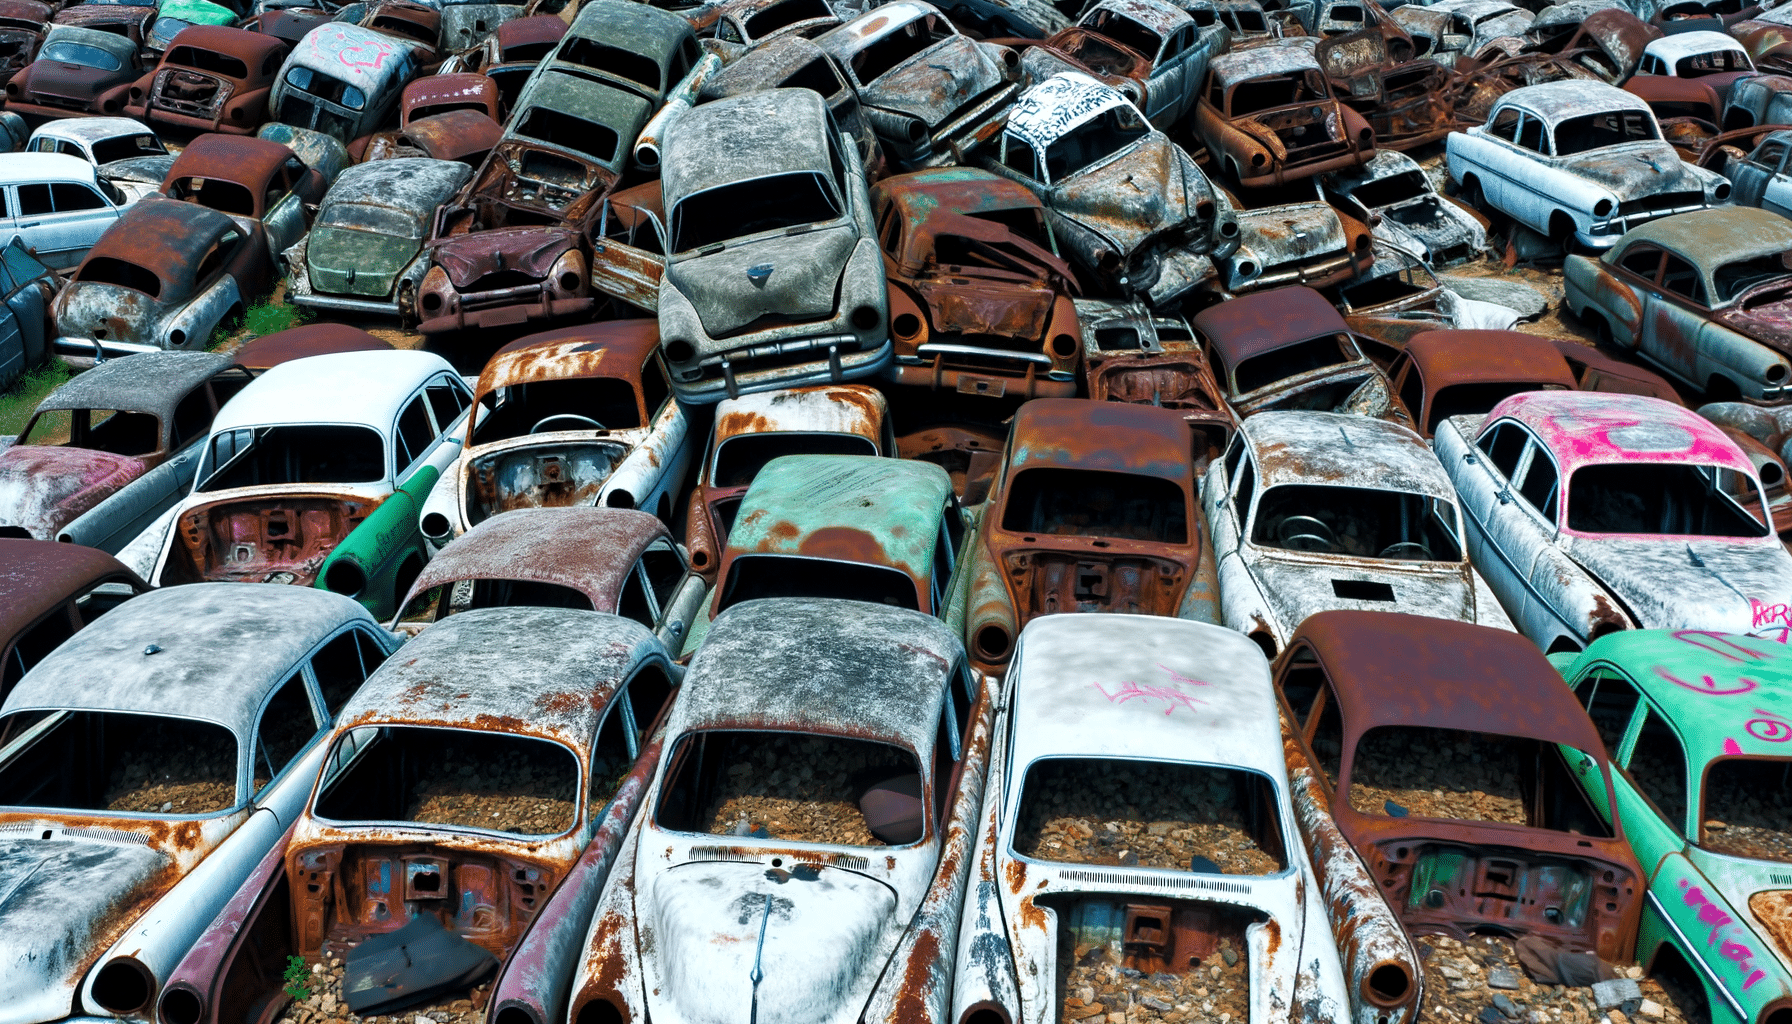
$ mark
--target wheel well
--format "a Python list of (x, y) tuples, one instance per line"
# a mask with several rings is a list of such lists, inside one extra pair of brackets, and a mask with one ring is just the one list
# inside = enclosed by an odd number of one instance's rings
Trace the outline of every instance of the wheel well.
[(1575, 223), (1572, 217), (1560, 210), (1556, 210), (1551, 213), (1549, 221), (1549, 236), (1552, 241), (1565, 243), (1571, 239), (1575, 231)]
[(669, 494), (661, 493), (656, 512), (657, 516), (670, 528), (672, 522), (673, 509)]
[(1248, 634), (1248, 638), (1255, 642), (1262, 650), (1266, 658), (1273, 662), (1277, 656), (1277, 646), (1273, 638), (1266, 631), (1258, 630)]
[(1733, 401), (1740, 399), (1740, 388), (1727, 377), (1721, 374), (1713, 374), (1707, 382), (1705, 389), (1707, 399), (1712, 402)]
[[(1657, 947), (1646, 969), (1648, 974), (1659, 982), (1682, 1008), (1697, 1011), (1686, 1016), (1689, 1021), (1709, 1022), (1711, 1018), (1706, 989), (1695, 970), (1676, 946), (1670, 941), (1662, 941)], [(1783, 1020), (1774, 1024), (1784, 1024)]]

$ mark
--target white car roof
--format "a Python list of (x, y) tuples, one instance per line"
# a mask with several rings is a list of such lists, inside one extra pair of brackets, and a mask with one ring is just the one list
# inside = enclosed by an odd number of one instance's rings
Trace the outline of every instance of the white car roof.
[(1006, 130), (1023, 139), (1040, 152), (1073, 129), (1110, 109), (1128, 105), (1124, 95), (1084, 73), (1066, 72), (1055, 75), (1021, 94), (1008, 114)]
[(1671, 65), (1686, 57), (1725, 51), (1741, 51), (1746, 55), (1746, 50), (1739, 41), (1721, 32), (1705, 30), (1688, 32), (1665, 36), (1651, 41), (1645, 46), (1644, 54), (1658, 57)]
[(1600, 82), (1581, 80), (1571, 80), (1522, 87), (1506, 94), (1497, 102), (1496, 107), (1515, 106), (1537, 114), (1552, 127), (1570, 117), (1622, 110), (1650, 111), (1648, 104), (1641, 98), (1614, 86)]
[(72, 155), (29, 152), (0, 153), (0, 183), (9, 184), (54, 181), (82, 182), (92, 185), (96, 180), (96, 170), (88, 161)]
[(1114, 614), (1041, 616), (1022, 629), (1011, 673), (1012, 786), (1021, 783), (1026, 765), (1045, 757), (1129, 758), (1245, 767), (1265, 773), (1285, 792), (1286, 770), (1268, 663), (1257, 645), (1235, 631), (1198, 622), (1160, 617)]
[(95, 142), (117, 137), (155, 134), (153, 130), (137, 120), (126, 117), (96, 117), (92, 118), (63, 118), (47, 122), (33, 132), (27, 145), (28, 150), (30, 143), (45, 137), (70, 141), (90, 145)]
[(1455, 501), (1455, 488), (1426, 441), (1408, 428), (1379, 419), (1337, 412), (1264, 412), (1248, 418), (1239, 430), (1253, 453), (1260, 489), (1281, 484), (1312, 484), (1346, 486), (1421, 494)]
[(232, 429), (293, 424), (356, 424), (368, 426), (388, 437), (402, 405), (426, 380), (439, 373), (453, 374), (452, 367), (441, 356), (421, 351), (396, 350), (343, 353), (304, 357), (272, 367), (226, 403), (213, 422), (213, 435)]

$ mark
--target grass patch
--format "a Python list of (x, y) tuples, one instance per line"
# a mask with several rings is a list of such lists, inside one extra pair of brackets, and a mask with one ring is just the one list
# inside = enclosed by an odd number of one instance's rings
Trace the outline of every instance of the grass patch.
[(309, 318), (304, 310), (292, 304), (263, 300), (252, 304), (244, 314), (218, 325), (206, 347), (208, 351), (214, 351), (227, 342), (240, 336), (245, 341), (276, 333), (307, 322)]
[[(0, 435), (14, 435), (22, 431), (37, 406), (47, 395), (69, 379), (70, 373), (66, 365), (58, 358), (51, 357), (48, 361), (23, 373), (0, 397)], [(67, 413), (61, 414), (64, 421), (62, 430), (66, 431)]]

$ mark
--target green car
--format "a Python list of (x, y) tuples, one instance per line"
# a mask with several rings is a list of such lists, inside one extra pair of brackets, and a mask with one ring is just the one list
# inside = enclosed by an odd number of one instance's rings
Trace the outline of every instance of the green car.
[[(1784, 1024), (1792, 1020), (1792, 755), (1792, 649), (1774, 640), (1693, 630), (1620, 632), (1599, 639), (1579, 654), (1552, 656), (1598, 728), (1612, 756), (1621, 826), (1649, 879), (1636, 948), (1638, 961), (1652, 972), (1702, 987), (1713, 1023)], [(1607, 808), (1600, 775), (1580, 756), (1563, 751), (1597, 808)]]

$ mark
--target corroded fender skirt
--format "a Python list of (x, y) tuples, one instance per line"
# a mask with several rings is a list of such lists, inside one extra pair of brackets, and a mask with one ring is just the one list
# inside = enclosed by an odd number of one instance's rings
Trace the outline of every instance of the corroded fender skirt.
[(1378, 889), (1373, 878), (1332, 818), (1314, 771), (1282, 717), (1281, 726), (1295, 820), (1321, 892), (1349, 988), (1353, 1024), (1412, 1024), (1417, 1018), (1422, 995), (1422, 973), (1415, 950), (1400, 923)]

